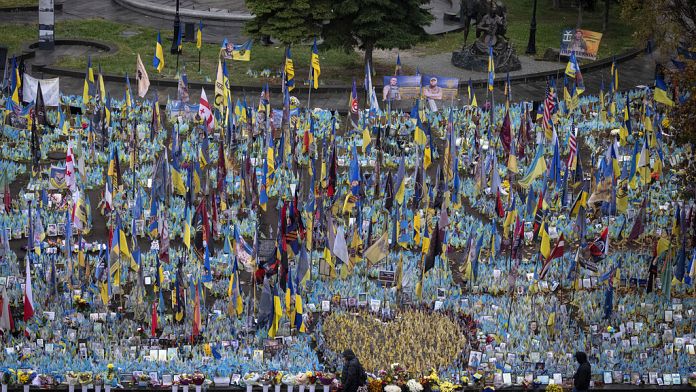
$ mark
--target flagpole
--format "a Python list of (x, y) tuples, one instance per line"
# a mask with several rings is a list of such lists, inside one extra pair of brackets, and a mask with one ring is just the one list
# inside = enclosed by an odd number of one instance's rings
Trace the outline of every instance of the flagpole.
[(309, 91), (308, 94), (307, 109), (311, 117), (311, 105), (310, 107), (311, 99), (311, 94), (313, 86), (313, 74), (311, 65), (310, 63), (309, 74), (309, 82), (310, 82), (308, 87)]

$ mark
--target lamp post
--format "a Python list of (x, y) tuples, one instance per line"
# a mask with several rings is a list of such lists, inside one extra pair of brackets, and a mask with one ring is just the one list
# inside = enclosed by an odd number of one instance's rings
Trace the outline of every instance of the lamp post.
[(171, 54), (178, 54), (178, 44), (177, 40), (179, 35), (180, 27), (181, 29), (180, 22), (180, 0), (176, 0), (176, 10), (174, 22), (174, 32), (171, 49), (170, 50)]
[(527, 48), (525, 54), (536, 54), (536, 38), (535, 40), (536, 34), (536, 20), (537, 0), (533, 0), (533, 5), (532, 16), (530, 24), (529, 37)]

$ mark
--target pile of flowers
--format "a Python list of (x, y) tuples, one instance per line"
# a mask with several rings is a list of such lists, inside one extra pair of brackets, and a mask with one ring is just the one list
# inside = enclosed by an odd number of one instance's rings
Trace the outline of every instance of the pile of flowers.
[(316, 377), (322, 385), (330, 385), (334, 382), (335, 378), (335, 374), (326, 372), (316, 372)]

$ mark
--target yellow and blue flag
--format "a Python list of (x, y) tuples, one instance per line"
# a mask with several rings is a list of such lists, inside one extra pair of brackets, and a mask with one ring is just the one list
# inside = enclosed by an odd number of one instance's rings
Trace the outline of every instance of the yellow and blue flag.
[(153, 58), (153, 66), (159, 73), (165, 66), (163, 50), (160, 32), (158, 32), (156, 45), (155, 52)]
[(289, 45), (286, 49), (285, 63), (284, 67), (286, 79), (286, 85), (288, 91), (292, 91), (295, 85), (294, 80), (295, 73), (294, 70), (294, 66), (292, 58), (291, 51)]
[(198, 28), (196, 34), (196, 48), (200, 50), (202, 46), (202, 31), (203, 27), (202, 20), (199, 22)]
[(656, 102), (659, 102), (668, 106), (674, 106), (674, 102), (667, 94), (667, 87), (662, 75), (658, 73), (656, 76), (654, 94), (654, 98)]
[[(87, 71), (86, 71), (83, 90), (83, 102), (85, 103), (89, 102), (89, 101), (94, 94), (95, 84), (94, 74), (91, 62), (91, 56), (89, 56), (88, 59)], [(14, 100), (14, 95), (13, 98)]]
[(252, 45), (252, 40), (248, 40), (242, 44), (238, 45), (233, 45), (232, 55), (232, 59), (236, 61), (250, 61)]
[(493, 91), (493, 87), (495, 75), (495, 67), (494, 63), (493, 50), (492, 46), (489, 46), (488, 68), (488, 89), (489, 91)]
[(320, 62), (317, 44), (316, 42), (316, 38), (315, 36), (312, 49), (311, 60), (312, 75), (313, 85), (314, 89), (318, 89), (319, 82), (319, 78), (321, 71), (320, 66)]

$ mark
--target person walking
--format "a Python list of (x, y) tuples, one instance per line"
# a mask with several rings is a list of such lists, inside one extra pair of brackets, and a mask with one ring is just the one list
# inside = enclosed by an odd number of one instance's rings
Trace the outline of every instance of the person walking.
[(578, 351), (580, 352), (576, 352), (575, 357), (579, 365), (578, 369), (574, 375), (574, 385), (573, 392), (581, 392), (588, 391), (589, 389), (591, 378), (591, 366), (587, 358), (587, 354), (584, 352)]
[(352, 350), (347, 348), (343, 353), (344, 364), (341, 376), (341, 383), (343, 387), (342, 392), (357, 392), (359, 388), (365, 385), (367, 381), (367, 376), (362, 366)]

